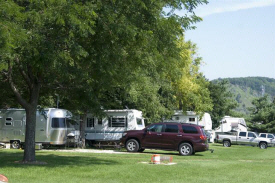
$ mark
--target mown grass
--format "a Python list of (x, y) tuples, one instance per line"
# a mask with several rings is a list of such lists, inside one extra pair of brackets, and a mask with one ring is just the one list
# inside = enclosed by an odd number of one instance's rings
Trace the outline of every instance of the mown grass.
[[(147, 150), (143, 153), (132, 154), (106, 154), (66, 152), (52, 151), (37, 151), (36, 156), (37, 160), (47, 162), (47, 165), (23, 165), (14, 162), (22, 159), (23, 155), (23, 150), (0, 150), (0, 173), (8, 177), (10, 183), (53, 182), (65, 183), (78, 182), (138, 182), (144, 183), (161, 182), (186, 182), (190, 183), (195, 182), (215, 183), (232, 182), (263, 182), (267, 183), (275, 182), (275, 148), (270, 148), (263, 150), (256, 147), (242, 146), (234, 146), (226, 148), (218, 144), (211, 144), (210, 148), (215, 149), (214, 153), (206, 152), (196, 153), (196, 155), (187, 157), (179, 156), (177, 152), (171, 151), (165, 151)], [(149, 162), (152, 155), (157, 153), (164, 156), (173, 156), (173, 162), (178, 163), (175, 165), (159, 165), (145, 164), (140, 162)]]

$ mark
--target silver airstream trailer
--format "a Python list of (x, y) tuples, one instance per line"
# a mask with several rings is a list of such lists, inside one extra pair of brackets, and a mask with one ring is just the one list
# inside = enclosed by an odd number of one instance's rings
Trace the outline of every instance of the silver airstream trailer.
[[(65, 145), (67, 140), (67, 133), (74, 129), (69, 128), (69, 124), (72, 114), (67, 110), (63, 109), (47, 108), (49, 109), (37, 110), (36, 117), (36, 123), (35, 142), (40, 143), (44, 146), (53, 145)], [(2, 109), (0, 112), (0, 143), (10, 143), (12, 148), (19, 148), (25, 141), (26, 117), (26, 113), (24, 109)]]

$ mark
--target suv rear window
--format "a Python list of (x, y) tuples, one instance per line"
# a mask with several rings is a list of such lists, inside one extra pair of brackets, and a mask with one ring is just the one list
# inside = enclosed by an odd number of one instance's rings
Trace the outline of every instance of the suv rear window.
[(189, 133), (194, 134), (198, 133), (197, 129), (196, 128), (192, 126), (188, 126), (182, 125), (182, 129), (184, 133)]
[(166, 132), (174, 133), (178, 133), (179, 129), (178, 130), (178, 125), (166, 124), (165, 131)]

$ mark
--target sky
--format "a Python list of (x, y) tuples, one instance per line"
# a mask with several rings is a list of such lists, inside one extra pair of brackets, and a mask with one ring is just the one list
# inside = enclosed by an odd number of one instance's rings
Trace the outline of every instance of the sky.
[[(203, 21), (195, 24), (197, 28), (194, 30), (187, 30), (185, 35), (186, 39), (191, 41), (197, 45), (197, 50), (198, 56), (202, 57), (203, 61), (201, 69), (207, 79), (211, 80), (219, 78), (251, 77), (256, 76), (275, 78), (275, 0), (209, 0), (208, 5), (200, 5), (195, 11), (196, 14), (203, 18)], [(180, 14), (184, 12), (176, 12)]]

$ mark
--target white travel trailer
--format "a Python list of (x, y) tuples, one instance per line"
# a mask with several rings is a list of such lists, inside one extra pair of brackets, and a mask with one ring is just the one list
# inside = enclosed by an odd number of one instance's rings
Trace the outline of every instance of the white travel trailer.
[(187, 112), (179, 111), (175, 111), (174, 115), (172, 117), (172, 121), (176, 121), (182, 123), (189, 123), (198, 125), (203, 126), (205, 131), (211, 131), (212, 129), (212, 121), (209, 113), (204, 113), (203, 117), (200, 120), (200, 116), (195, 113), (196, 112), (190, 111), (185, 111)]
[(213, 139), (215, 142), (216, 135), (221, 133), (228, 132), (237, 132), (242, 131), (247, 132), (247, 128), (246, 123), (244, 119), (245, 118), (241, 118), (226, 116), (225, 116), (221, 119), (220, 124), (220, 126), (215, 129), (212, 134)]
[[(73, 130), (67, 127), (67, 123), (68, 125), (73, 114), (67, 110), (62, 109), (48, 108), (49, 109), (37, 110), (36, 117), (36, 130), (35, 135), (36, 133), (35, 139), (36, 143), (40, 143), (45, 146), (52, 145), (66, 145), (67, 135), (68, 131)], [(24, 144), (25, 140), (26, 120), (26, 113), (24, 109), (2, 109), (0, 112), (0, 143), (10, 143), (12, 148), (20, 148), (20, 146)]]
[(215, 129), (215, 132), (230, 132), (235, 131), (233, 132), (243, 131), (247, 131), (247, 128), (246, 123), (244, 119), (245, 118), (239, 118), (227, 116), (225, 116), (221, 119), (220, 123), (220, 126)]
[(127, 110), (105, 110), (106, 115), (103, 119), (99, 118), (93, 116), (93, 114), (88, 114), (87, 119), (85, 123), (85, 132), (86, 140), (87, 142), (92, 144), (95, 142), (100, 142), (104, 141), (108, 142), (115, 141), (119, 141), (122, 136), (123, 133), (128, 130), (140, 130), (144, 128), (145, 128), (144, 121), (141, 111), (135, 110), (125, 109)]

